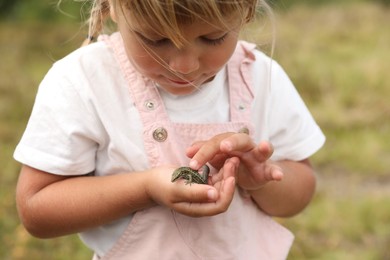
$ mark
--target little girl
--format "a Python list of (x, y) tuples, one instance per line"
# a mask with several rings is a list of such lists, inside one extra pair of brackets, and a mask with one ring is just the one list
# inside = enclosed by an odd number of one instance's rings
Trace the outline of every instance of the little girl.
[[(49, 238), (78, 232), (85, 244), (95, 252), (94, 259), (285, 259), (293, 240), (292, 234), (273, 220), (270, 216), (287, 217), (299, 213), (311, 201), (315, 188), (315, 177), (308, 158), (323, 145), (325, 139), (288, 77), (280, 66), (255, 48), (255, 45), (237, 39), (244, 25), (254, 19), (256, 9), (268, 7), (264, 1), (251, 0), (93, 0), (90, 24), (90, 39), (99, 34), (105, 21), (110, 18), (117, 24), (119, 32), (109, 35), (100, 35), (97, 42), (81, 48), (54, 64), (40, 85), (33, 110), (25, 132), (14, 154), (15, 159), (23, 164), (17, 188), (17, 204), (22, 222), (30, 233), (41, 238)], [(198, 171), (205, 163), (212, 169), (207, 184), (185, 185), (185, 181), (170, 182), (175, 168), (186, 166)]]

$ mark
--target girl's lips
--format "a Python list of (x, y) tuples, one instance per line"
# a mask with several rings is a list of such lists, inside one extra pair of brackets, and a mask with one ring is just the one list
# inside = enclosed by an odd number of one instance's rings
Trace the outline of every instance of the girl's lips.
[(171, 82), (179, 85), (189, 85), (193, 83), (195, 81), (178, 81), (170, 79), (167, 79)]

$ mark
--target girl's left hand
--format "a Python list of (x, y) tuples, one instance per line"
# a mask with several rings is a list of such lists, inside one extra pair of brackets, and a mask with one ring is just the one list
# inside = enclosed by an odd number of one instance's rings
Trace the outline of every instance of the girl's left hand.
[[(220, 169), (223, 165), (226, 159), (232, 157), (238, 157), (240, 160), (240, 165), (238, 173), (236, 177), (238, 185), (245, 190), (257, 190), (270, 181), (280, 181), (283, 177), (283, 173), (280, 167), (269, 159), (273, 152), (273, 146), (268, 142), (260, 142), (259, 144), (255, 144), (248, 134), (240, 133), (224, 133), (215, 136), (208, 140), (204, 141), (199, 141), (195, 143), (187, 149), (187, 156), (191, 158), (190, 167), (197, 170), (203, 165), (208, 162), (217, 169)], [(212, 180), (213, 182), (218, 181), (219, 175), (214, 175)]]

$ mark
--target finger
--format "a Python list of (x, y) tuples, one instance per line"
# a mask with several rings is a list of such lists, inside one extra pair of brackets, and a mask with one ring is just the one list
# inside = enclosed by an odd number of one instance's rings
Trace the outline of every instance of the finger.
[(233, 133), (225, 133), (215, 136), (209, 140), (204, 142), (198, 150), (193, 156), (189, 164), (190, 167), (196, 170), (197, 170), (203, 165), (214, 158), (217, 154), (221, 153), (220, 148), (220, 144), (222, 140), (229, 136), (235, 134)]
[(193, 183), (189, 184), (185, 184), (185, 180), (179, 180), (172, 185), (176, 185), (176, 189), (174, 198), (173, 202), (175, 203), (179, 202), (202, 203), (209, 202), (213, 202), (217, 200), (219, 196), (217, 189), (212, 186), (208, 185)]
[(179, 212), (186, 215), (196, 217), (206, 216), (210, 216), (225, 212), (228, 208), (233, 198), (235, 189), (235, 179), (232, 177), (227, 178), (229, 179), (224, 180), (221, 186), (220, 195), (218, 200), (214, 202), (204, 203), (178, 203), (175, 209)]
[(284, 175), (284, 173), (279, 169), (275, 169), (272, 173), (272, 179), (275, 181), (281, 181), (283, 179)]
[(282, 180), (284, 175), (283, 171), (279, 166), (273, 165), (270, 168), (270, 180), (276, 181), (280, 181)]
[(264, 141), (258, 144), (250, 153), (246, 153), (242, 154), (241, 158), (244, 163), (248, 164), (248, 166), (252, 165), (253, 166), (260, 162), (264, 162), (270, 158), (272, 156), (273, 152), (273, 147), (271, 143)]
[[(221, 169), (227, 157), (226, 155), (222, 154), (218, 154), (214, 155), (213, 159), (208, 161), (209, 164), (216, 169)], [(205, 142), (198, 142), (187, 148), (186, 152), (186, 156), (190, 158), (194, 158), (193, 157), (198, 151), (203, 144)], [(198, 168), (196, 167), (190, 167), (196, 170)]]
[(254, 174), (248, 184), (251, 186), (258, 186), (259, 184), (263, 185), (265, 183), (272, 181), (280, 181), (283, 179), (284, 175), (283, 170), (278, 166), (274, 164), (270, 164), (265, 167), (265, 170), (263, 174)]
[(194, 143), (189, 147), (187, 148), (186, 152), (186, 156), (190, 158), (192, 158), (205, 142), (206, 141), (198, 141)]
[(221, 141), (220, 148), (221, 152), (233, 154), (236, 152), (240, 153), (247, 152), (251, 150), (256, 147), (256, 145), (248, 134), (238, 133), (228, 137)]
[(229, 177), (236, 177), (240, 161), (241, 160), (237, 157), (232, 157), (228, 159), (226, 159), (222, 169), (216, 174), (214, 174), (211, 176), (211, 180), (213, 184), (215, 184), (222, 181), (223, 179), (227, 179)]
[(231, 157), (226, 161), (224, 166), (223, 169), (223, 173), (224, 179), (226, 179), (230, 177), (236, 177), (236, 176), (238, 172), (238, 168), (240, 163), (240, 159), (237, 157)]
[(261, 141), (258, 146), (259, 150), (266, 158), (266, 159), (270, 159), (268, 158), (271, 157), (274, 151), (274, 147), (273, 146), (270, 142), (265, 141)]

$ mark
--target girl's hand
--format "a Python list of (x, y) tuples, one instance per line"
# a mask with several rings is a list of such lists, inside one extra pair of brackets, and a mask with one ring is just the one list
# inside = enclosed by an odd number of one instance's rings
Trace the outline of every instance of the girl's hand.
[(172, 183), (170, 178), (175, 168), (169, 167), (161, 167), (155, 168), (148, 179), (148, 183), (146, 185), (146, 192), (152, 200), (159, 204), (166, 206), (182, 214), (195, 217), (208, 216), (215, 215), (226, 211), (231, 203), (234, 194), (235, 186), (235, 177), (238, 167), (240, 161), (236, 158), (231, 158), (226, 161), (218, 174), (220, 178), (209, 185), (198, 184), (194, 183), (190, 185), (185, 185), (184, 180), (179, 180), (176, 182)]
[[(237, 177), (236, 175), (238, 185), (245, 190), (256, 190), (260, 188), (265, 184), (271, 181), (280, 181), (283, 177), (283, 173), (280, 167), (269, 159), (273, 152), (273, 148), (271, 144), (267, 142), (262, 142), (257, 145), (252, 140), (249, 135), (241, 133), (225, 133), (212, 137), (210, 140), (197, 142), (192, 145), (187, 151), (187, 155), (191, 158), (190, 166), (194, 169), (199, 169), (200, 166), (208, 162), (214, 167), (219, 169), (226, 159), (230, 157), (238, 157), (241, 161)], [(218, 174), (213, 175), (213, 181), (219, 181), (220, 175)]]

